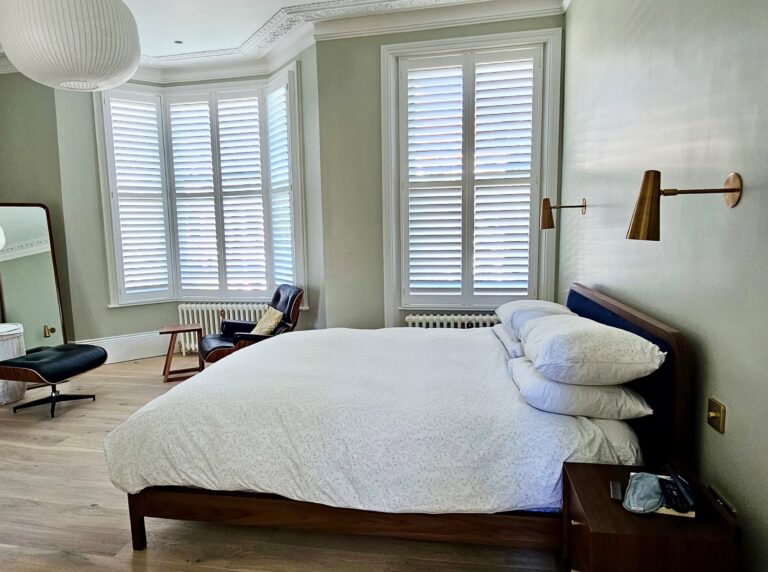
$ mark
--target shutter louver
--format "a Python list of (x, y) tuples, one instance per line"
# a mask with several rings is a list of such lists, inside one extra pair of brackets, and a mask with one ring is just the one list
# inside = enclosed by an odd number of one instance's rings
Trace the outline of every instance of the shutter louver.
[(462, 178), (462, 125), (463, 99), (462, 88), (463, 74), (461, 66), (444, 68), (421, 70), (410, 70), (408, 74), (408, 170), (410, 182), (456, 181)]
[(214, 178), (209, 101), (171, 103), (169, 107), (175, 190), (180, 282), (182, 290), (217, 290), (219, 286), (218, 255), (214, 187)]
[(152, 293), (167, 293), (170, 289), (166, 219), (159, 121), (159, 101), (140, 101), (114, 97), (109, 99), (114, 173), (117, 217), (116, 232), (122, 268), (122, 290), (128, 295), (152, 297)]
[(492, 179), (530, 176), (533, 114), (533, 60), (515, 61), (476, 65), (475, 98), (476, 102), (475, 179)]
[(474, 291), (478, 294), (487, 294), (500, 295), (512, 293), (527, 293), (528, 283), (530, 200), (530, 190), (528, 184), (523, 185), (481, 186), (475, 188), (474, 268)]
[(512, 61), (477, 64), (475, 75), (475, 126), (474, 246), (473, 289), (475, 294), (499, 295), (512, 294), (527, 294), (529, 275), (530, 191), (533, 112), (533, 60)]
[(273, 267), (274, 280), (276, 284), (286, 283), (294, 284), (293, 222), (292, 217), (290, 146), (288, 115), (288, 93), (287, 86), (281, 86), (267, 95), (269, 172), (270, 176), (271, 219)]
[(462, 187), (446, 187), (442, 188), (412, 188), (409, 195), (409, 280), (411, 292), (423, 294), (457, 294), (461, 292), (462, 277)]
[(411, 294), (459, 295), (462, 291), (463, 237), (462, 213), (463, 137), (463, 71), (461, 65), (429, 69), (413, 69), (408, 71), (407, 83), (408, 242), (408, 287)]
[(267, 290), (267, 281), (262, 186), (259, 114), (259, 101), (257, 96), (220, 99), (217, 104), (224, 236), (224, 249), (228, 290)]

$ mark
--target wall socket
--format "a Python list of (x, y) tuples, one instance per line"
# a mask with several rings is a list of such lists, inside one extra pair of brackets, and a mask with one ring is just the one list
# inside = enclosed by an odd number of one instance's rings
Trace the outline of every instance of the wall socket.
[(707, 419), (708, 424), (717, 431), (724, 434), (725, 429), (726, 407), (724, 404), (713, 398), (709, 398), (708, 402)]

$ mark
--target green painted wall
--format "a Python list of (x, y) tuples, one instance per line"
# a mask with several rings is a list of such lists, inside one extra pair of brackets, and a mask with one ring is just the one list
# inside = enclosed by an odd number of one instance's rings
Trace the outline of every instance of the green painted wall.
[(59, 163), (54, 91), (30, 80), (19, 74), (2, 74), (0, 78), (0, 202), (30, 202), (46, 204), (50, 209), (53, 228), (53, 241), (57, 257), (57, 266), (61, 281), (64, 320), (68, 336), (73, 339), (74, 326), (70, 300), (69, 277), (63, 205), (59, 172)]
[(95, 134), (95, 121), (93, 109), (93, 96), (89, 93), (79, 93), (55, 90), (55, 100), (63, 213), (67, 228), (67, 247), (72, 310), (74, 317), (74, 339), (81, 340), (157, 330), (162, 324), (178, 322), (177, 303), (169, 303), (113, 308), (109, 308), (109, 289), (104, 225)]
[(339, 326), (372, 328), (384, 326), (381, 134), (381, 108), (380, 49), (382, 45), (415, 41), (559, 27), (564, 23), (561, 16), (548, 17), (442, 29), (317, 42), (317, 70), (320, 111), (320, 149), (322, 170), (326, 321), (329, 327)]
[[(768, 3), (763, 0), (741, 0), (737, 2), (702, 2), (695, 0), (573, 0), (567, 12), (563, 174), (562, 199), (569, 204), (585, 196), (591, 205), (586, 216), (560, 216), (560, 295), (573, 280), (596, 286), (680, 328), (693, 342), (697, 355), (699, 392), (695, 405), (701, 471), (706, 482), (716, 485), (737, 507), (745, 533), (747, 570), (768, 570), (768, 416), (768, 398), (766, 337), (768, 266), (768, 169), (768, 122), (766, 58), (768, 51)], [(661, 199), (661, 243), (628, 241), (624, 237), (643, 173), (647, 169), (660, 169), (665, 187), (700, 188), (719, 186), (731, 170), (741, 172), (746, 186), (741, 204), (731, 211), (725, 208), (721, 196), (673, 197)], [(727, 404), (726, 434), (719, 434), (706, 425), (705, 399), (712, 395)]]
[[(2, 279), (3, 296), (7, 311), (7, 322), (20, 323), (24, 326), (25, 347), (29, 349), (45, 345), (57, 345), (65, 342), (62, 335), (58, 301), (50, 252), (44, 252), (0, 262), (0, 275)], [(46, 339), (43, 334), (44, 325), (55, 328), (56, 332)]]
[(307, 267), (307, 293), (310, 309), (302, 314), (299, 324), (299, 329), (326, 327), (325, 299), (325, 270), (323, 246), (324, 242), (323, 209), (321, 189), (321, 170), (317, 59), (316, 47), (312, 46), (298, 56), (300, 74), (299, 78), (301, 91), (303, 144), (302, 151), (304, 170), (303, 186), (305, 203), (305, 212)]

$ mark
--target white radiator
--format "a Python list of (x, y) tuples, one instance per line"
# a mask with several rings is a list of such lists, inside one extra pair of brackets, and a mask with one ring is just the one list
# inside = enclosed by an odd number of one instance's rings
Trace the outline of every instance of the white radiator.
[[(256, 322), (263, 316), (269, 306), (262, 303), (217, 303), (184, 303), (178, 305), (179, 321), (182, 324), (200, 323), (203, 327), (203, 335), (219, 333), (222, 319), (241, 320)], [(196, 335), (189, 333), (180, 335), (181, 351), (185, 356), (188, 351), (192, 352), (197, 351), (197, 344)]]
[(405, 317), (407, 327), (435, 328), (463, 328), (490, 327), (500, 322), (496, 314), (455, 315), (450, 315), (412, 314)]

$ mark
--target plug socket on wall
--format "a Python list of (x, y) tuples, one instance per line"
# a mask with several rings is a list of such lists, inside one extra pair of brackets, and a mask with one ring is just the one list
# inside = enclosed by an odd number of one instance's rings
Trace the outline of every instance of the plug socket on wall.
[(726, 407), (724, 404), (713, 398), (709, 398), (708, 402), (707, 419), (708, 424), (717, 431), (724, 434), (725, 429)]

